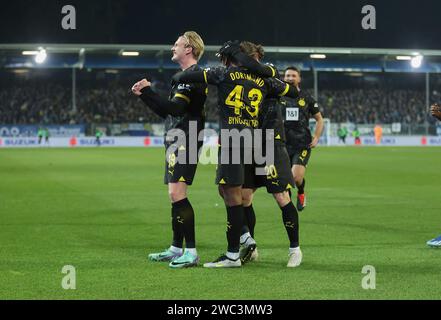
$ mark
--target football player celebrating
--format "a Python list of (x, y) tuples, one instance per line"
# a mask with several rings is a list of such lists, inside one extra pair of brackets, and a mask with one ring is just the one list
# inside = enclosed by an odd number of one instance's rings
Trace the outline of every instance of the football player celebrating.
[[(317, 104), (313, 97), (300, 90), (301, 76), (300, 70), (295, 67), (289, 67), (285, 70), (284, 81), (296, 87), (299, 91), (299, 97), (293, 99), (287, 98), (283, 98), (281, 102), (285, 104), (285, 117), (284, 121), (287, 140), (287, 147), (291, 160), (292, 170), (298, 191), (297, 198), (297, 209), (301, 211), (306, 207), (305, 185), (305, 173), (307, 165), (311, 155), (311, 149), (316, 147), (323, 131), (324, 121)], [(309, 127), (309, 122), (310, 116), (314, 117), (316, 124), (314, 136), (312, 136)]]
[[(173, 241), (171, 246), (163, 252), (153, 253), (147, 257), (152, 261), (170, 261), (169, 266), (173, 268), (179, 268), (197, 266), (199, 259), (196, 248), (194, 211), (187, 195), (188, 186), (192, 184), (196, 171), (197, 163), (190, 163), (189, 133), (190, 123), (196, 123), (198, 133), (204, 129), (205, 122), (204, 105), (206, 98), (207, 85), (203, 83), (199, 84), (186, 84), (172, 81), (172, 87), (169, 99), (162, 98), (151, 89), (151, 83), (145, 79), (135, 84), (132, 89), (133, 93), (141, 98), (144, 103), (165, 120), (165, 146), (167, 151), (173, 148), (174, 152), (168, 152), (165, 165), (165, 174), (164, 181), (168, 186), (169, 195), (172, 205), (172, 219)], [(172, 48), (172, 61), (180, 65), (181, 69), (193, 71), (201, 70), (197, 64), (204, 51), (204, 44), (202, 39), (195, 31), (188, 31), (179, 37)], [(176, 136), (168, 137), (166, 133), (174, 129), (181, 129), (186, 135), (186, 145), (177, 145), (178, 141)], [(186, 163), (179, 163), (181, 152), (185, 155)], [(198, 152), (202, 146), (202, 142), (198, 142)], [(183, 252), (183, 245), (184, 239), (186, 247)]]
[[(299, 226), (298, 213), (292, 201), (288, 192), (294, 185), (294, 181), (291, 169), (290, 159), (285, 144), (286, 140), (282, 114), (283, 107), (278, 96), (269, 96), (264, 101), (259, 113), (259, 127), (262, 131), (263, 135), (263, 141), (262, 150), (266, 150), (267, 139), (272, 139), (274, 144), (274, 162), (265, 164), (265, 168), (266, 176), (261, 177), (261, 183), (257, 186), (265, 186), (268, 193), (272, 194), (282, 212), (282, 218), (290, 242), (288, 267), (296, 267), (300, 265), (302, 260), (302, 254), (299, 244)], [(241, 237), (240, 259), (244, 263), (250, 260), (256, 260), (258, 256), (257, 252), (256, 243), (254, 239), (254, 229), (256, 222), (255, 214), (252, 204), (255, 189), (242, 188), (242, 194), (245, 217), (245, 222)], [(239, 47), (240, 51), (232, 51), (233, 58), (242, 65), (251, 68), (255, 68), (252, 59), (259, 62), (264, 56), (264, 50), (262, 46), (244, 40)], [(274, 66), (267, 65), (268, 75), (273, 73), (276, 78), (280, 78)], [(274, 136), (266, 136), (267, 130), (273, 130)]]
[(276, 96), (282, 96), (286, 95), (295, 98), (298, 94), (297, 89), (275, 78), (263, 78), (244, 67), (236, 65), (230, 57), (224, 54), (224, 50), (230, 46), (227, 42), (218, 53), (225, 67), (218, 68), (201, 71), (187, 71), (176, 74), (173, 78), (176, 82), (193, 83), (203, 83), (216, 85), (218, 89), (218, 102), (220, 127), (221, 131), (216, 182), (219, 186), (219, 192), (224, 200), (227, 213), (227, 239), (228, 245), (227, 252), (212, 262), (203, 265), (208, 268), (238, 267), (242, 265), (239, 257), (240, 241), (244, 212), (243, 208), (242, 193), (242, 188), (255, 189), (255, 181), (256, 165), (247, 163), (246, 154), (253, 154), (253, 145), (245, 145), (239, 137), (237, 143), (228, 144), (232, 132), (244, 133), (249, 132), (253, 137), (254, 131), (258, 126), (258, 116), (263, 100), (267, 95)]

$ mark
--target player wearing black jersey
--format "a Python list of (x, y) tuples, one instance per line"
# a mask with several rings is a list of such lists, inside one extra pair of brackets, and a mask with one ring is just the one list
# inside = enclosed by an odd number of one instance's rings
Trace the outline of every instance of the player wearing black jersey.
[[(299, 97), (294, 99), (286, 98), (281, 99), (284, 106), (284, 121), (287, 140), (287, 148), (291, 159), (292, 169), (296, 185), (298, 189), (297, 200), (297, 208), (300, 212), (306, 206), (305, 185), (305, 172), (311, 153), (311, 149), (316, 147), (323, 130), (324, 122), (317, 103), (312, 96), (300, 90), (301, 76), (300, 70), (295, 67), (289, 67), (285, 70), (284, 81), (296, 87), (299, 91)], [(311, 116), (316, 120), (316, 124), (314, 136), (312, 136), (309, 127), (309, 120)]]
[[(286, 139), (282, 114), (282, 107), (279, 96), (269, 96), (264, 101), (262, 107), (259, 112), (259, 127), (262, 131), (263, 135), (263, 142), (262, 149), (266, 151), (266, 143), (269, 138), (274, 145), (274, 161), (265, 165), (266, 176), (260, 176), (262, 186), (266, 186), (267, 192), (272, 194), (282, 212), (282, 217), (290, 242), (288, 267), (296, 267), (300, 265), (302, 260), (302, 254), (299, 244), (299, 228), (298, 213), (290, 198), (288, 191), (295, 185), (291, 169), (290, 159), (285, 144)], [(258, 255), (256, 245), (254, 238), (254, 229), (256, 222), (254, 210), (252, 203), (253, 199), (253, 195), (256, 189), (252, 189), (242, 188), (242, 198), (244, 210), (244, 227), (242, 230), (241, 241), (240, 258), (243, 263), (249, 260), (256, 260)], [(244, 66), (254, 67), (251, 60), (260, 61), (264, 56), (264, 50), (262, 46), (244, 40), (240, 45), (240, 51), (235, 50), (231, 50), (235, 61)], [(268, 73), (274, 75), (279, 79), (279, 74), (274, 66), (268, 64)], [(269, 136), (266, 135), (267, 130), (273, 130), (273, 135)]]
[[(263, 100), (267, 95), (297, 97), (297, 89), (277, 79), (259, 77), (256, 73), (261, 69), (249, 70), (235, 64), (229, 57), (223, 56), (222, 49), (219, 53), (226, 68), (222, 67), (211, 69), (207, 69), (202, 72), (193, 71), (177, 73), (174, 77), (174, 81), (190, 83), (206, 83), (218, 86), (218, 102), (221, 132), (220, 137), (219, 159), (216, 182), (219, 186), (219, 191), (223, 198), (227, 209), (227, 234), (228, 248), (226, 253), (211, 263), (205, 263), (204, 267), (214, 268), (219, 267), (241, 267), (241, 261), (239, 257), (240, 237), (243, 221), (242, 188), (254, 189), (256, 185), (255, 176), (255, 166), (252, 162), (248, 163), (245, 155), (253, 152), (252, 144), (246, 145), (239, 139), (234, 139), (231, 147), (228, 142), (236, 129), (237, 136), (241, 134), (253, 136), (253, 130), (259, 126), (258, 116)], [(240, 155), (235, 159), (234, 155)]]
[[(198, 141), (197, 150), (191, 151), (189, 139), (190, 126), (196, 124), (198, 133), (203, 130), (205, 121), (204, 108), (207, 91), (207, 85), (203, 83), (199, 84), (188, 84), (177, 82), (172, 82), (172, 87), (169, 99), (162, 98), (151, 89), (151, 83), (144, 79), (133, 86), (132, 91), (157, 114), (165, 119), (165, 137), (166, 157), (164, 182), (168, 185), (169, 194), (172, 205), (172, 218), (173, 242), (169, 249), (159, 253), (150, 254), (149, 259), (153, 261), (170, 261), (169, 267), (178, 268), (196, 266), (199, 260), (196, 249), (194, 218), (194, 212), (192, 206), (187, 197), (188, 186), (192, 184), (195, 175), (197, 164), (197, 158), (191, 161), (191, 154), (198, 153), (203, 143)], [(189, 70), (194, 71), (201, 70), (197, 64), (204, 51), (204, 44), (200, 36), (196, 32), (190, 31), (180, 36), (172, 48), (172, 61), (179, 64), (182, 70)], [(185, 142), (180, 141), (175, 134), (177, 130), (185, 134)], [(183, 253), (183, 244), (185, 238), (186, 249)], [(185, 161), (179, 161), (182, 155)]]

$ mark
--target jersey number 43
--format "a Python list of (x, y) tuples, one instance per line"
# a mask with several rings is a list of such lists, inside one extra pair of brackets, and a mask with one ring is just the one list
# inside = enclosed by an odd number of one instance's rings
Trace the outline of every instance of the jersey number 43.
[(226, 99), (225, 104), (234, 108), (234, 113), (239, 116), (243, 115), (242, 114), (242, 110), (244, 109), (248, 112), (251, 117), (255, 118), (258, 116), (259, 108), (263, 96), (261, 90), (254, 88), (249, 91), (247, 96), (250, 102), (250, 106), (246, 105), (243, 100), (244, 94), (244, 87), (241, 85), (236, 85), (234, 89), (230, 93)]

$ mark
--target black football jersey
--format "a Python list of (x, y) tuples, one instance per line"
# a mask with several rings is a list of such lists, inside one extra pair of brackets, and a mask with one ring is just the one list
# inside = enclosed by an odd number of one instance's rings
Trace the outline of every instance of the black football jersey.
[(236, 129), (241, 130), (247, 128), (255, 129), (259, 127), (259, 114), (263, 106), (263, 101), (267, 95), (276, 96), (282, 96), (288, 93), (290, 86), (279, 79), (271, 78), (261, 78), (251, 73), (243, 67), (232, 67), (226, 68), (222, 67), (206, 69), (204, 73), (205, 81), (218, 87), (218, 101), (220, 125), (220, 129)]
[(285, 142), (286, 138), (283, 117), (282, 110), (283, 112), (283, 106), (280, 99), (281, 98), (269, 97), (264, 100), (259, 117), (260, 128), (265, 131), (267, 129), (274, 129), (274, 137), (275, 141)]
[(300, 90), (299, 97), (293, 98), (283, 97), (280, 102), (283, 104), (282, 113), (284, 121), (284, 125), (286, 134), (286, 143), (288, 147), (295, 148), (307, 148), (312, 141), (311, 132), (309, 126), (309, 119), (320, 111), (317, 103), (312, 96)]
[[(204, 106), (207, 95), (207, 85), (197, 83), (193, 84), (177, 83), (172, 82), (172, 88), (170, 93), (169, 100), (181, 103), (184, 101), (187, 103), (186, 109), (187, 111), (185, 115), (181, 116), (176, 116), (168, 115), (165, 121), (165, 132), (166, 132), (172, 129), (180, 129), (187, 133), (189, 130), (189, 121), (197, 121), (198, 131), (203, 130), (205, 125), (205, 115)], [(193, 71), (201, 71), (202, 69), (198, 65), (194, 65), (186, 70)]]

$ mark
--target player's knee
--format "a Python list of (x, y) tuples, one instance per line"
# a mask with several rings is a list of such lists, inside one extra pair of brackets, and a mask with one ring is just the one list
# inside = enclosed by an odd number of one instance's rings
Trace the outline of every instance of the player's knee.
[(242, 193), (242, 204), (244, 207), (248, 207), (252, 204), (253, 198), (253, 191), (249, 192)]
[(238, 206), (242, 205), (241, 197), (239, 196), (231, 196), (229, 197), (228, 198), (226, 204), (230, 207), (234, 206)]
[(234, 188), (223, 188), (221, 187), (225, 204), (228, 206), (234, 206), (241, 205), (242, 203), (242, 198), (241, 194), (240, 189)]
[(176, 202), (184, 199), (187, 197), (185, 188), (174, 187), (170, 187), (169, 190), (169, 197), (171, 201), (172, 202)]
[(171, 201), (172, 202), (176, 202), (184, 199), (186, 197), (182, 197), (182, 193), (178, 192), (174, 190), (170, 190), (169, 193), (169, 197)]
[(303, 182), (303, 175), (296, 175), (298, 176), (294, 176), (294, 180), (296, 185), (298, 186), (302, 184)]
[(273, 194), (274, 197), (279, 206), (280, 207), (284, 207), (291, 201), (289, 195), (289, 193), (285, 191), (285, 192)]

